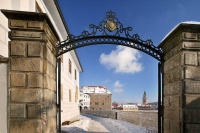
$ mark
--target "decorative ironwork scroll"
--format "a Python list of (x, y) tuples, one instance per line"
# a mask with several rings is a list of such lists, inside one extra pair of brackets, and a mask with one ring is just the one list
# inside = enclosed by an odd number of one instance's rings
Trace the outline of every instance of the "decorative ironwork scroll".
[(122, 23), (116, 17), (116, 13), (111, 11), (110, 11), (106, 13), (106, 17), (100, 22), (98, 26), (91, 24), (89, 26), (91, 30), (90, 32), (85, 30), (79, 36), (75, 36), (71, 34), (69, 35), (68, 36), (66, 40), (61, 42), (57, 45), (57, 56), (59, 56), (69, 51), (80, 47), (97, 44), (114, 44), (121, 45), (137, 49), (146, 53), (158, 60), (160, 61), (162, 57), (162, 49), (156, 47), (151, 40), (147, 40), (145, 41), (141, 39), (140, 38), (138, 34), (136, 34), (130, 35), (129, 31), (132, 31), (132, 27), (128, 27), (124, 28)]

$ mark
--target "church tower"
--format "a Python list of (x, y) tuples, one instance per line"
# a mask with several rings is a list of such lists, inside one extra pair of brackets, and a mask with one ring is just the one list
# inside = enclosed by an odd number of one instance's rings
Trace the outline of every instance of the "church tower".
[(145, 105), (147, 104), (147, 99), (146, 92), (144, 91), (142, 104)]

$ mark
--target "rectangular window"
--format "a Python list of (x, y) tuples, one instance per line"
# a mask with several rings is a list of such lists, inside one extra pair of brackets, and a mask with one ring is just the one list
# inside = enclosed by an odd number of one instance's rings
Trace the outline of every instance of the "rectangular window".
[(95, 102), (95, 105), (98, 105), (98, 102)]
[(77, 79), (77, 75), (76, 70), (75, 68), (75, 81)]
[(71, 102), (71, 90), (69, 88), (69, 102)]
[(69, 73), (73, 72), (71, 71), (72, 67), (72, 64), (70, 58), (69, 61)]
[(76, 86), (75, 98), (75, 102), (79, 101), (78, 100), (78, 86)]

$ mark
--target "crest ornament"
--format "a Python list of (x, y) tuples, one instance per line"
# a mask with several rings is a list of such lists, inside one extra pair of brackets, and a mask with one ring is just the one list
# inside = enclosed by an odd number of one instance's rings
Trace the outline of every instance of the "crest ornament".
[(107, 20), (105, 26), (106, 29), (111, 32), (117, 29), (118, 28), (116, 22), (114, 21)]

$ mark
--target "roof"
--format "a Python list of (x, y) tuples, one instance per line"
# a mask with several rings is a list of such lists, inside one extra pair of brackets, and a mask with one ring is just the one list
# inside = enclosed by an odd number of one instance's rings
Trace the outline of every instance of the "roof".
[[(111, 94), (111, 92), (106, 88), (102, 86), (83, 86), (81, 87), (83, 88), (79, 89), (85, 93), (100, 93)], [(99, 90), (98, 91), (98, 89), (99, 89)], [(101, 90), (102, 90), (102, 91), (101, 92)]]
[[(64, 41), (67, 37), (69, 33), (70, 35), (70, 32), (67, 25), (62, 13), (62, 12), (59, 5), (57, 0), (53, 0), (51, 1), (47, 0), (43, 0), (45, 4), (48, 7), (46, 8), (51, 8), (51, 10), (49, 10), (49, 12), (55, 19), (54, 18), (55, 23), (58, 28), (59, 32), (63, 35), (61, 35), (63, 40), (59, 40), (61, 41)], [(82, 66), (81, 65), (80, 60), (76, 51), (77, 50), (73, 50), (69, 52), (73, 57), (75, 55), (77, 59), (76, 61), (75, 59), (75, 63), (79, 66), (76, 67), (78, 67), (80, 72), (84, 71), (83, 70)]]

